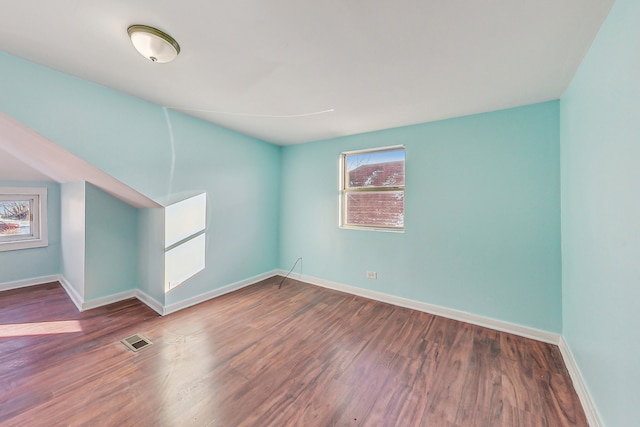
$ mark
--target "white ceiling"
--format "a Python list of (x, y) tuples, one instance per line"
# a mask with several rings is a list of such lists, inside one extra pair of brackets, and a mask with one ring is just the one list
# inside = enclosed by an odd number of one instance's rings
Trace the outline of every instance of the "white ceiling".
[[(120, 0), (98, 1), (76, 0), (23, 0), (3, 2), (0, 18), (0, 50), (206, 120), (278, 144), (292, 144), (448, 118), (556, 99), (562, 95), (614, 0), (328, 0), (318, 1), (284, 0)], [(174, 63), (154, 64), (141, 57), (130, 44), (126, 30), (131, 24), (144, 24), (158, 27), (175, 37), (183, 49)]]

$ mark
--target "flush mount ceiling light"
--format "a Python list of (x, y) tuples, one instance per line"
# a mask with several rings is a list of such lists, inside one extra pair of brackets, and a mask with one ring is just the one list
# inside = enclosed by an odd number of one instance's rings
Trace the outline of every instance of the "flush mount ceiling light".
[(174, 38), (160, 30), (146, 25), (132, 25), (127, 30), (132, 43), (138, 52), (143, 56), (153, 62), (163, 63), (172, 61), (180, 53), (180, 47)]

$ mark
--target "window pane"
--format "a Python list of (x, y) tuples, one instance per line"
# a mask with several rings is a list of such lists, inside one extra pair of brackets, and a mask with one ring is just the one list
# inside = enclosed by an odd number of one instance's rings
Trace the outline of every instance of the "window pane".
[(31, 229), (31, 204), (29, 200), (2, 200), (0, 203), (0, 236), (29, 236), (32, 234)]
[(202, 234), (170, 250), (165, 253), (165, 291), (172, 289), (190, 278), (205, 268), (205, 264), (206, 244), (205, 235)]
[(347, 179), (346, 185), (348, 188), (367, 187), (375, 187), (404, 186), (405, 150), (400, 148), (399, 150), (372, 152), (348, 155), (346, 157)]
[(404, 227), (404, 191), (371, 191), (369, 192), (349, 192), (346, 196), (346, 225), (362, 225), (400, 228)]
[(189, 198), (168, 206), (165, 209), (165, 247), (167, 248), (205, 229), (206, 225), (206, 192), (202, 194)]

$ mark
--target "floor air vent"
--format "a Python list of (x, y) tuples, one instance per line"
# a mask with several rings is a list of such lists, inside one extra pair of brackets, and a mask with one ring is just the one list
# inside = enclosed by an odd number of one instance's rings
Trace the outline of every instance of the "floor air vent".
[(135, 352), (139, 351), (153, 344), (146, 338), (140, 334), (136, 334), (122, 340), (120, 341), (131, 350)]

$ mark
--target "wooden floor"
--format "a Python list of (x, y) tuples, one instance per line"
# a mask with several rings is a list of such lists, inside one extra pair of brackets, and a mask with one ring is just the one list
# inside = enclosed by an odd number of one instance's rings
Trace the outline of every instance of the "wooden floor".
[[(274, 278), (163, 318), (134, 299), (79, 314), (58, 283), (0, 292), (0, 425), (5, 426), (371, 426), (584, 426), (588, 425), (557, 347), (519, 337), (290, 280), (278, 289), (279, 278)], [(153, 345), (134, 354), (118, 340), (140, 332), (152, 341)]]

